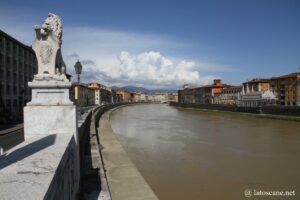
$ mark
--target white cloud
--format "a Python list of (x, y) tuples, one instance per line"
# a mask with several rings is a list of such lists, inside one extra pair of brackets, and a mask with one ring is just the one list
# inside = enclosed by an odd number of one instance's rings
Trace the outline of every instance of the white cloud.
[(192, 61), (187, 61), (183, 60), (179, 62), (174, 61), (164, 56), (159, 52), (150, 51), (146, 52), (136, 55), (132, 55), (125, 51), (120, 53), (119, 59), (120, 63), (119, 68), (119, 77), (128, 82), (134, 82), (134, 83), (147, 85), (149, 87), (157, 87), (161, 86), (170, 88), (171, 87), (175, 88), (185, 83), (200, 85), (209, 83), (216, 77), (210, 76), (201, 77), (198, 71), (195, 71), (196, 63)]

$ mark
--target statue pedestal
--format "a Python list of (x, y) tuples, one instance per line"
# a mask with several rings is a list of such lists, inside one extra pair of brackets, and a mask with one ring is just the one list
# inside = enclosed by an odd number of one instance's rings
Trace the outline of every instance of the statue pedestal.
[(46, 80), (37, 81), (29, 82), (29, 86), (32, 88), (32, 101), (28, 103), (26, 107), (24, 107), (24, 130), (25, 140), (33, 136), (39, 135), (62, 134), (74, 134), (76, 141), (77, 141), (76, 107), (73, 103), (69, 98), (69, 88), (71, 87), (71, 83), (68, 80), (64, 81)]

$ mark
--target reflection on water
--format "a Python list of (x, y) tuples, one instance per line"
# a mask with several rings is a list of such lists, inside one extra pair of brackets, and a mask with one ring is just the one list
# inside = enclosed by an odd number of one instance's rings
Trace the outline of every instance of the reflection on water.
[(153, 104), (151, 105), (141, 105), (124, 107), (117, 110), (111, 115), (111, 124), (114, 131), (118, 136), (122, 144), (132, 160), (158, 197), (163, 200), (185, 200), (212, 199), (221, 200), (244, 199), (244, 189), (269, 190), (296, 190), (296, 194), (300, 192), (300, 122), (267, 119), (230, 113), (206, 112), (176, 108), (161, 104)]

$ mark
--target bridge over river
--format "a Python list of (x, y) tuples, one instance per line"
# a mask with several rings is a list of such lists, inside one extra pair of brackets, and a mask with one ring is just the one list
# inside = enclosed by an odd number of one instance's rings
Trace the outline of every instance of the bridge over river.
[(268, 191), (296, 191), (296, 195), (300, 190), (300, 122), (269, 119), (235, 113), (230, 113), (194, 110), (171, 107), (165, 104), (151, 104), (149, 105), (139, 105), (122, 107), (113, 112), (111, 116), (111, 125), (129, 156), (159, 199), (165, 200), (200, 199), (220, 200), (231, 199), (245, 199), (244, 193), (245, 189)]

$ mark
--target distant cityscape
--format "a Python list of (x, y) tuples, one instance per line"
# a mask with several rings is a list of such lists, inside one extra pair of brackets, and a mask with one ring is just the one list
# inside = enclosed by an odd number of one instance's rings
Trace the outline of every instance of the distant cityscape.
[(223, 83), (222, 83), (220, 79), (216, 79), (212, 84), (196, 87), (189, 88), (188, 85), (184, 85), (183, 88), (178, 91), (178, 95), (179, 103), (202, 104), (211, 104), (234, 105), (241, 107), (257, 107), (270, 105), (283, 106), (300, 106), (300, 73), (298, 72), (293, 73), (277, 76), (279, 77), (265, 78), (254, 78), (237, 86), (233, 86)]

